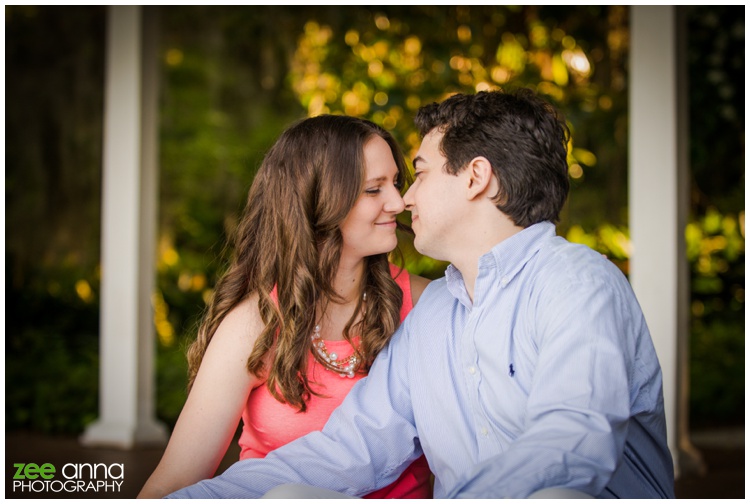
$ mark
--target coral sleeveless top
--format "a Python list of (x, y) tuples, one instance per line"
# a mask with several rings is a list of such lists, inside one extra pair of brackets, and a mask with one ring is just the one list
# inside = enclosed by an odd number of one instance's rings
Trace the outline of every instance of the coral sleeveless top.
[[(301, 414), (295, 408), (277, 401), (263, 384), (251, 391), (242, 414), (243, 427), (239, 442), (241, 450), (240, 459), (264, 457), (271, 451), (313, 431), (321, 430), (335, 408), (339, 406), (348, 392), (364, 375), (358, 374), (353, 378), (342, 377), (322, 366), (311, 353), (308, 362), (309, 378), (316, 390), (327, 397), (312, 396), (307, 403), (307, 411)], [(423, 455), (410, 465), (397, 480), (387, 487), (365, 496), (365, 498), (404, 498), (419, 499), (432, 497), (430, 470)], [(403, 292), (403, 301), (400, 314), (402, 322), (413, 306), (409, 276), (407, 271), (390, 264), (391, 273)], [(329, 353), (336, 352), (340, 359), (350, 356), (354, 351), (348, 341), (324, 341)]]

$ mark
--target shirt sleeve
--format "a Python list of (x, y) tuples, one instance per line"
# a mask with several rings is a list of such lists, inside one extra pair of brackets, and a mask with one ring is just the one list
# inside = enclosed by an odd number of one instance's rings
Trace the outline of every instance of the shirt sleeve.
[(360, 496), (386, 486), (396, 479), (423, 452), (418, 441), (410, 399), (407, 376), (408, 354), (408, 337), (402, 325), (385, 349), (377, 356), (368, 376), (354, 386), (342, 404), (334, 411), (322, 431), (313, 432), (275, 450), (262, 459), (245, 459), (234, 464), (222, 474), (170, 494), (168, 498), (238, 498), (259, 497), (276, 486), (287, 483), (300, 483), (328, 489), (355, 496)]
[(506, 451), (480, 463), (464, 483), (456, 487), (449, 497), (474, 498), (524, 498), (539, 489), (557, 487), (576, 489), (593, 496), (599, 495), (613, 474), (622, 456), (630, 414), (630, 376), (637, 337), (647, 330), (634, 296), (624, 277), (616, 278), (611, 271), (606, 276), (566, 279), (546, 287), (532, 302), (536, 308), (529, 313), (535, 318), (536, 334), (521, 336), (531, 338), (539, 356), (528, 395), (523, 433), (512, 442)]

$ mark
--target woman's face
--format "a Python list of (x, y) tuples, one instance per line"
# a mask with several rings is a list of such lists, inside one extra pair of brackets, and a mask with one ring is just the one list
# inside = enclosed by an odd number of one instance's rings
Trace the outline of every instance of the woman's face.
[(379, 136), (374, 136), (364, 145), (365, 179), (364, 188), (357, 201), (341, 225), (343, 240), (342, 256), (349, 256), (355, 259), (392, 251), (397, 246), (396, 227), (396, 216), (404, 210), (404, 203), (399, 190), (399, 172), (388, 143)]

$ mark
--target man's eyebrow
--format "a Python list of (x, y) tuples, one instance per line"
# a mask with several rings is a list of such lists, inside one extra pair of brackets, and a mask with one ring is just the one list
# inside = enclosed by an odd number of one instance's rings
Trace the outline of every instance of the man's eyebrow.
[(412, 165), (416, 167), (417, 162), (425, 162), (424, 158), (423, 158), (420, 156), (416, 156), (412, 162)]

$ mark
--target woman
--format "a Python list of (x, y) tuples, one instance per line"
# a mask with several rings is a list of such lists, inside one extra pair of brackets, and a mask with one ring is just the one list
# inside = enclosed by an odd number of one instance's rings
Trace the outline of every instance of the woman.
[[(390, 134), (370, 121), (344, 116), (325, 115), (300, 121), (284, 132), (266, 156), (250, 190), (247, 205), (237, 232), (233, 262), (218, 284), (195, 342), (188, 348), (189, 394), (162, 459), (138, 497), (159, 497), (213, 475), (230, 444), (238, 422), (242, 417), (241, 458), (265, 456), (268, 452), (311, 431), (320, 430), (355, 382), (364, 376), (374, 360), (418, 298), (428, 281), (388, 264), (387, 253), (396, 248), (396, 216), (405, 208), (399, 192), (407, 172), (399, 147)], [(428, 468), (424, 456), (412, 464), (395, 483), (367, 497), (382, 498), (431, 498)]]

